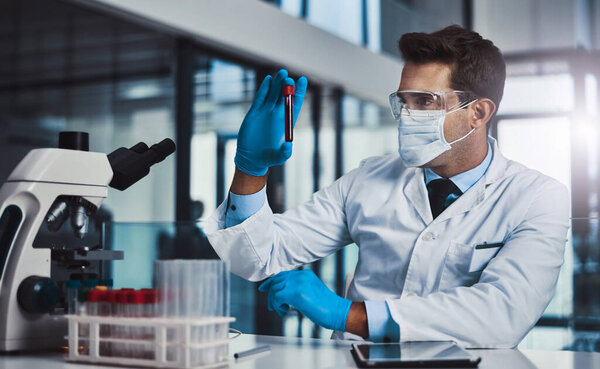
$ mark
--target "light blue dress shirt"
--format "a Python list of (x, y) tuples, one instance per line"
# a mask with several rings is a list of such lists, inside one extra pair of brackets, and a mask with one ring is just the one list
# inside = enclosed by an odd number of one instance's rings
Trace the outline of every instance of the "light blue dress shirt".
[[(365, 301), (368, 322), (369, 334), (369, 339), (373, 341), (383, 341), (381, 340), (399, 341), (399, 327), (392, 318), (388, 307), (386, 301)], [(228, 206), (225, 219), (225, 227), (228, 228), (239, 224), (260, 210), (266, 200), (266, 185), (259, 192), (249, 195), (237, 195), (230, 192), (228, 200)], [(470, 170), (456, 175), (449, 179), (464, 193), (476, 183), (485, 174), (492, 160), (492, 150), (488, 143), (488, 150), (485, 159), (476, 167)], [(433, 180), (443, 178), (434, 172), (429, 168), (424, 168), (425, 183), (427, 184)], [(447, 202), (451, 203), (459, 197), (453, 193), (448, 196)]]
[[(483, 161), (476, 167), (472, 169), (454, 176), (449, 179), (460, 189), (463, 194), (470, 188), (484, 175), (492, 160), (492, 151), (488, 142), (488, 149), (487, 154)], [(443, 178), (429, 168), (425, 168), (424, 171), (426, 185), (433, 180)], [(454, 196), (454, 200), (459, 197), (454, 194), (450, 194), (449, 198)]]
[(266, 185), (261, 190), (253, 194), (247, 195), (239, 195), (229, 192), (228, 205), (225, 220), (225, 227), (228, 228), (240, 224), (257, 212), (263, 206), (266, 199)]

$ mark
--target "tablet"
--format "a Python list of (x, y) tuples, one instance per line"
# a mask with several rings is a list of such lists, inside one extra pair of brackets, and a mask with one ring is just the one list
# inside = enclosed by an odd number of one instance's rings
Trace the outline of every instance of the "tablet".
[(474, 356), (451, 341), (415, 341), (413, 342), (375, 344), (352, 344), (352, 353), (357, 364), (360, 368), (395, 367), (417, 367), (421, 368), (436, 367), (477, 367), (482, 358)]

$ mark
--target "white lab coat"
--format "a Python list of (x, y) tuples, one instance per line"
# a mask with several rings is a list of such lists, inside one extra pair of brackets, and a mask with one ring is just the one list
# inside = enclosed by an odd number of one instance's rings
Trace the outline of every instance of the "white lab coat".
[[(422, 168), (405, 168), (398, 155), (369, 158), (328, 187), (315, 193), (311, 200), (282, 214), (273, 214), (267, 202), (256, 214), (237, 226), (223, 229), (226, 205), (222, 204), (205, 223), (205, 231), (218, 256), (230, 262), (233, 273), (254, 281), (318, 260), (353, 242), (359, 246), (359, 260), (346, 297), (354, 301), (385, 300), (394, 320), (400, 326), (400, 341), (423, 340), (454, 340), (466, 347), (506, 348), (516, 346), (537, 321), (552, 298), (563, 259), (569, 222), (570, 203), (567, 189), (557, 181), (502, 156), (494, 139), (489, 138), (493, 152), (491, 164), (483, 177), (433, 221)], [(504, 243), (503, 247), (474, 248), (483, 243)]]

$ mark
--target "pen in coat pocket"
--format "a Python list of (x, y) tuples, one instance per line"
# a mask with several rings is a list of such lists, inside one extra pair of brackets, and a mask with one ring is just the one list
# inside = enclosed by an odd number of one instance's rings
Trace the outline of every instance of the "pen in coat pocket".
[(503, 241), (499, 243), (489, 243), (491, 244), (486, 243), (480, 244), (475, 246), (475, 249), (483, 249), (500, 247), (504, 245)]

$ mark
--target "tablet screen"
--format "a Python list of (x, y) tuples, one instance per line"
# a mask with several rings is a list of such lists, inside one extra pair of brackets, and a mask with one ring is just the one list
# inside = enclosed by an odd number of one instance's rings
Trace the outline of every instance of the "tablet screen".
[(451, 341), (421, 341), (417, 342), (409, 342), (365, 345), (355, 345), (355, 347), (364, 360), (379, 362), (392, 361), (398, 362), (427, 361), (454, 361), (456, 360), (465, 361), (473, 360), (474, 357)]

